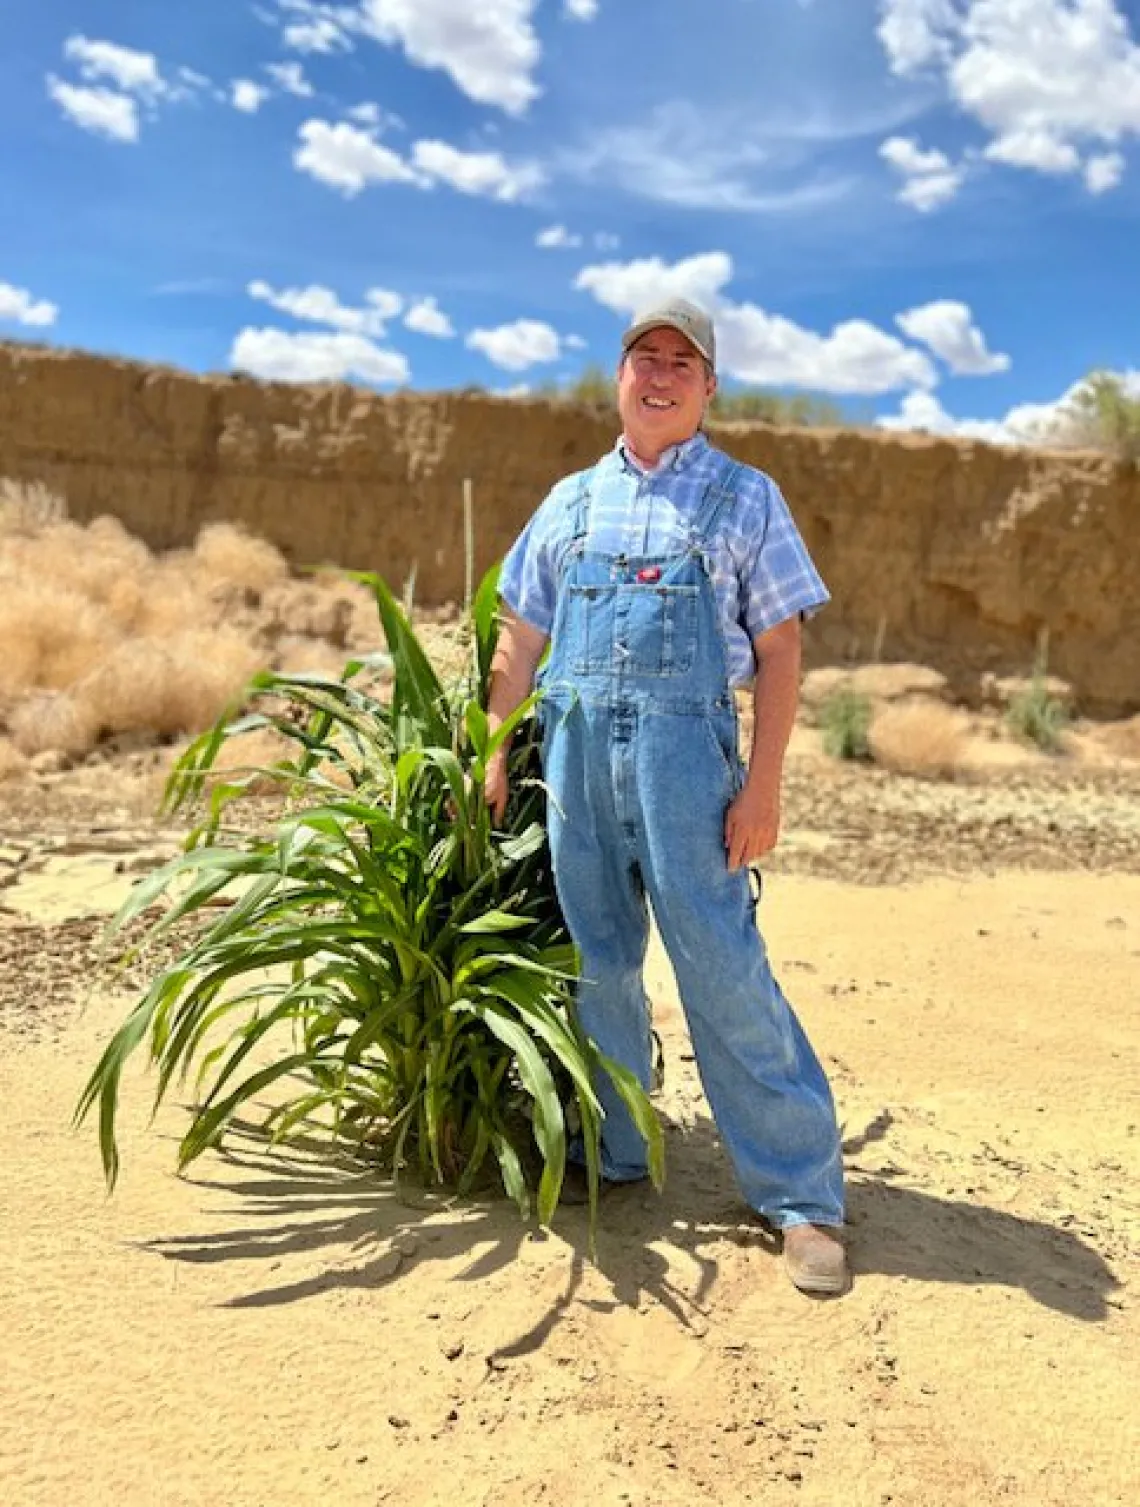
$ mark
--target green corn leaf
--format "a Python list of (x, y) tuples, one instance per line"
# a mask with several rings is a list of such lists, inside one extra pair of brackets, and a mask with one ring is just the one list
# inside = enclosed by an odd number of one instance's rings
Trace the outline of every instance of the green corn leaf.
[(528, 918), (498, 910), (492, 910), (471, 921), (465, 923), (457, 929), (466, 935), (523, 930), (531, 924)]
[(476, 652), (477, 691), (480, 700), (485, 706), (489, 687), (491, 665), (498, 636), (499, 584), (500, 566), (496, 563), (484, 576), (473, 599), (471, 612)]
[(447, 746), (450, 740), (448, 726), (441, 710), (445, 699), (440, 682), (402, 609), (381, 577), (355, 572), (355, 578), (370, 586), (375, 598), (391, 656), (394, 675), (392, 712), (394, 717), (406, 715), (419, 735), (419, 741), (428, 746)]
[(509, 1196), (513, 1198), (523, 1216), (528, 1217), (531, 1211), (531, 1198), (520, 1158), (514, 1145), (501, 1130), (491, 1131), (491, 1142), (502, 1173), (504, 1186)]
[(312, 1055), (308, 1053), (297, 1053), (269, 1065), (245, 1080), (224, 1099), (196, 1117), (180, 1144), (177, 1170), (181, 1171), (213, 1144), (237, 1109), (254, 1098), (272, 1083), (311, 1065)]

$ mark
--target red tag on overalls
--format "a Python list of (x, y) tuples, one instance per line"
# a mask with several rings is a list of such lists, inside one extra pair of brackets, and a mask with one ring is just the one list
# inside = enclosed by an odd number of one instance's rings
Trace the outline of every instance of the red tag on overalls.
[(636, 576), (636, 580), (640, 583), (650, 584), (657, 582), (660, 578), (662, 573), (660, 567), (656, 566), (651, 566), (639, 570)]

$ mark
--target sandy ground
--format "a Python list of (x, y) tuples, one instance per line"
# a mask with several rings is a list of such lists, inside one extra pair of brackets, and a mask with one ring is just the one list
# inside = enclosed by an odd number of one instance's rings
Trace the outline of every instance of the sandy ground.
[(512, 1205), (403, 1194), (308, 1147), (270, 1157), (248, 1133), (180, 1179), (172, 1171), (182, 1111), (174, 1104), (148, 1127), (149, 1083), (141, 1071), (128, 1082), (124, 1177), (114, 1199), (104, 1197), (94, 1134), (69, 1129), (69, 1115), (99, 1046), (127, 1010), (127, 994), (99, 992), (85, 1005), (103, 915), (176, 838), (141, 821), (113, 768), (8, 790), (0, 807), (0, 1103), (3, 1107), (0, 1476), (12, 1507), (229, 1507), (534, 1504), (835, 1504), (1130, 1503), (1140, 1500), (1140, 1043), (1140, 777), (1101, 773), (1076, 780), (1046, 767), (944, 787), (823, 766), (801, 749), (790, 771), (787, 832), (760, 911), (776, 966), (832, 1072), (846, 1133), (854, 1291), (841, 1301), (810, 1302), (790, 1287), (767, 1235), (741, 1205), (699, 1091), (667, 962), (654, 950), (650, 981), (667, 1052), (668, 1185), (663, 1196), (630, 1190), (606, 1202), (597, 1266), (588, 1261), (584, 1211), (565, 1210), (548, 1236), (522, 1226)]

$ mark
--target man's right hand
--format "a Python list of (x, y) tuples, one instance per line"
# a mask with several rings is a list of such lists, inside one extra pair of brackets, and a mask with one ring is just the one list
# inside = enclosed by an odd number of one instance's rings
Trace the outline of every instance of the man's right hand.
[(505, 751), (501, 751), (492, 757), (488, 763), (484, 785), (484, 795), (495, 824), (501, 824), (505, 816), (509, 792), (508, 763)]
[[(492, 663), (487, 711), (490, 732), (495, 733), (532, 692), (536, 669), (547, 642), (547, 635), (521, 620), (508, 609), (504, 609), (498, 641)], [(505, 817), (509, 790), (508, 767), (509, 738), (489, 760), (484, 783), (485, 797), (494, 822), (501, 824)]]

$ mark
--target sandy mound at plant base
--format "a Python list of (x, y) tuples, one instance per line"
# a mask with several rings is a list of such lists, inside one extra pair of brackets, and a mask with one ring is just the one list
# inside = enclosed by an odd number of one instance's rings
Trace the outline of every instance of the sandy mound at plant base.
[(1140, 941), (1140, 879), (1118, 873), (937, 878), (888, 890), (789, 875), (771, 880), (763, 907), (772, 955), (833, 1073), (846, 1129), (856, 1290), (840, 1303), (810, 1303), (788, 1285), (766, 1234), (741, 1206), (702, 1103), (666, 961), (654, 950), (650, 978), (666, 1043), (669, 1184), (663, 1197), (635, 1189), (607, 1201), (597, 1267), (587, 1262), (585, 1214), (568, 1210), (548, 1237), (525, 1228), (505, 1201), (468, 1204), (388, 1186), (304, 1148), (269, 1158), (253, 1136), (173, 1177), (177, 1106), (146, 1128), (151, 1083), (140, 1074), (129, 1082), (124, 1183), (110, 1202), (102, 1194), (94, 1133), (71, 1134), (66, 1120), (100, 1042), (125, 1013), (126, 997), (98, 997), (84, 1014), (62, 1004), (90, 969), (99, 918), (148, 855), (104, 854), (62, 851), (31, 873), (22, 849), (0, 849), (0, 1088), (9, 1130), (0, 1176), (6, 1270), (0, 1289), (0, 1474), (19, 1507), (258, 1507), (275, 1504), (511, 1504), (818, 1504), (1110, 1504), (1136, 1500), (1140, 1379), (1135, 984)]

